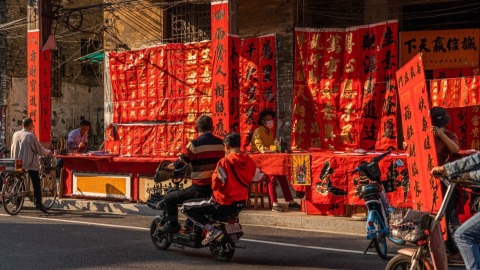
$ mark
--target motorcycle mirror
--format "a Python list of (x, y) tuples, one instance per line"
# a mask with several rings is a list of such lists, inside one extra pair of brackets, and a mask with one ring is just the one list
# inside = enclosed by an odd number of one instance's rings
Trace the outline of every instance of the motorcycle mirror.
[(401, 167), (405, 165), (404, 164), (403, 160), (399, 159), (398, 158), (395, 162), (395, 165), (396, 163), (397, 167)]

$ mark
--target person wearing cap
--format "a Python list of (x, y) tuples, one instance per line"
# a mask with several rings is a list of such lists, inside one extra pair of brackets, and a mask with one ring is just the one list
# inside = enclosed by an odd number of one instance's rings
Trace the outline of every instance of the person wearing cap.
[(447, 161), (451, 161), (460, 150), (458, 137), (455, 133), (450, 131), (445, 128), (448, 124), (450, 120), (450, 117), (445, 109), (441, 107), (434, 107), (430, 109), (430, 113), (432, 122), (432, 126), (431, 130), (435, 138), (435, 144), (437, 152), (437, 156), (438, 166), (444, 165)]
[[(260, 114), (258, 120), (259, 127), (254, 131), (251, 142), (251, 151), (256, 152), (265, 153), (265, 151), (270, 149), (270, 146), (274, 144), (274, 124), (273, 120), (276, 115), (274, 111), (268, 110), (263, 110)], [(280, 185), (286, 202), (289, 202), (288, 207), (290, 209), (300, 210), (300, 205), (294, 201), (286, 175), (265, 175), (268, 184), (269, 196), (272, 203), (273, 204), (272, 211), (285, 211), (278, 203), (276, 190), (275, 186), (277, 179)]]
[[(457, 158), (459, 150), (460, 150), (458, 137), (455, 133), (445, 129), (451, 119), (444, 107), (432, 107), (430, 110), (430, 114), (432, 122), (431, 130), (434, 136), (437, 155), (438, 167)], [(449, 259), (451, 261), (456, 260), (461, 258), (459, 251), (453, 240), (451, 229), (447, 225), (447, 239), (445, 243), (447, 250), (450, 254)], [(461, 193), (456, 189), (455, 189), (447, 206), (445, 213), (446, 224), (449, 224), (459, 201)], [(447, 187), (442, 184), (442, 194), (445, 195)]]

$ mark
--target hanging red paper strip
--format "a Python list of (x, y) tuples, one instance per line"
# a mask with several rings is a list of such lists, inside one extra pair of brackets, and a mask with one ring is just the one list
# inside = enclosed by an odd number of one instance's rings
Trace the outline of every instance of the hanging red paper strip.
[(376, 46), (379, 50), (377, 58), (376, 67), (378, 69), (377, 76), (378, 88), (377, 92), (380, 98), (379, 103), (382, 109), (380, 114), (378, 139), (375, 145), (375, 149), (385, 150), (391, 147), (397, 148), (397, 100), (395, 73), (398, 69), (398, 21), (390, 21), (388, 22), (379, 24), (374, 27), (376, 37), (378, 37), (378, 42)]
[(260, 47), (258, 38), (246, 38), (241, 40), (240, 49), (240, 58), (239, 62), (240, 76), (239, 84), (240, 90), (239, 102), (240, 112), (240, 127), (242, 146), (243, 150), (250, 150), (250, 144), (253, 132), (258, 125), (257, 121), (260, 110), (259, 106), (260, 94), (260, 74), (259, 61)]
[(234, 39), (239, 39), (229, 35), (229, 9), (228, 2), (212, 2), (211, 7), (212, 20), (211, 21), (211, 30), (212, 40), (211, 44), (212, 58), (212, 116), (216, 135), (222, 137), (234, 126), (234, 122), (229, 113), (230, 101), (229, 97), (231, 89), (230, 80), (232, 68), (237, 68), (230, 61), (230, 57), (236, 58), (232, 53), (233, 46), (230, 42), (235, 43)]
[(276, 112), (277, 91), (276, 86), (277, 79), (276, 72), (276, 42), (275, 35), (261, 36), (258, 43), (260, 52), (259, 55), (259, 65), (258, 65), (260, 73), (259, 82), (260, 87), (259, 96), (259, 110), (260, 112), (265, 109), (271, 110)]
[(432, 177), (430, 174), (431, 169), (437, 164), (437, 158), (435, 145), (433, 135), (431, 132), (431, 120), (429, 114), (429, 107), (423, 65), (420, 53), (396, 72), (401, 108), (403, 132), (405, 141), (408, 145), (407, 154), (408, 154), (407, 161), (409, 171), (410, 187), (412, 191), (412, 201), (414, 209), (434, 213), (438, 211), (442, 201), (441, 184), (439, 180)]
[(446, 128), (456, 134), (459, 140), (460, 145), (460, 149), (469, 149), (468, 147), (467, 136), (467, 108), (469, 107), (461, 107), (459, 108), (446, 108), (447, 111), (451, 118), (449, 125)]
[[(309, 44), (308, 42), (310, 35), (309, 30), (295, 30), (295, 40), (294, 87), (292, 118), (292, 127), (291, 144), (293, 149), (309, 149), (311, 144), (312, 137), (318, 138), (317, 145), (320, 145), (320, 131), (317, 123), (315, 119), (315, 112), (318, 111), (317, 105), (314, 101), (314, 97), (316, 100), (316, 94), (313, 94), (307, 87), (307, 82), (305, 73), (307, 68), (307, 61), (309, 61), (308, 48)], [(312, 123), (315, 127), (312, 131)]]
[[(318, 120), (315, 127), (312, 123), (312, 131), (319, 127), (322, 148), (333, 150), (338, 146), (339, 122), (337, 117), (339, 110), (339, 96), (344, 56), (345, 32), (341, 29), (326, 29), (319, 34), (321, 36), (316, 40), (316, 34), (311, 33), (309, 41), (310, 55), (310, 60), (312, 60), (312, 56), (315, 55), (315, 50), (319, 50), (319, 54), (322, 60), (318, 63), (321, 67), (321, 74), (315, 74), (315, 66), (313, 61), (308, 61), (307, 83), (310, 89), (319, 87), (319, 92), (317, 93), (318, 109), (316, 115)], [(314, 148), (319, 146), (312, 133), (312, 141), (310, 147)], [(317, 49), (319, 40), (325, 47)]]
[(359, 51), (360, 42), (360, 38), (355, 28), (348, 28), (345, 35), (344, 64), (342, 78), (342, 83), (340, 91), (339, 106), (339, 150), (352, 149), (358, 148), (360, 143), (359, 118), (362, 106), (363, 91), (361, 91), (362, 86), (358, 78), (359, 70), (361, 67)]
[(480, 149), (480, 106), (470, 106), (466, 108), (467, 113), (466, 117), (466, 121), (467, 127), (466, 125), (467, 135), (467, 149)]
[(28, 109), (28, 117), (32, 119), (36, 128), (35, 129), (35, 134), (40, 142), (51, 142), (51, 115), (50, 92), (50, 71), (50, 50), (41, 51), (41, 45), (39, 31), (35, 30), (36, 31), (28, 31), (27, 44), (27, 69)]
[(242, 138), (242, 148), (248, 151), (253, 132), (258, 126), (258, 114), (265, 109), (275, 111), (276, 113), (276, 58), (275, 35), (270, 35), (257, 38), (247, 38), (241, 40), (239, 51), (240, 55), (239, 64), (239, 68), (240, 72), (238, 85), (240, 90), (239, 102), (240, 114), (240, 130)]
[(362, 108), (361, 135), (360, 147), (364, 149), (386, 149), (391, 146), (397, 148), (396, 135), (396, 103), (394, 73), (398, 68), (398, 57), (397, 53), (398, 43), (398, 21), (389, 21), (359, 29), (359, 34), (362, 40), (361, 51), (362, 66), (360, 74), (360, 78), (363, 84), (364, 95)]

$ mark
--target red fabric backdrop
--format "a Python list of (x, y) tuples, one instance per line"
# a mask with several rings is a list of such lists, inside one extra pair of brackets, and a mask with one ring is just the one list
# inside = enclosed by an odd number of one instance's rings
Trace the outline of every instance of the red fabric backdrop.
[(296, 29), (295, 36), (294, 94), (292, 145), (300, 149), (316, 148), (333, 149), (360, 148), (369, 149), (385, 149), (391, 146), (397, 147), (396, 111), (397, 107), (396, 89), (394, 73), (398, 68), (398, 39), (398, 24), (395, 20), (374, 25), (355, 27), (344, 29)]

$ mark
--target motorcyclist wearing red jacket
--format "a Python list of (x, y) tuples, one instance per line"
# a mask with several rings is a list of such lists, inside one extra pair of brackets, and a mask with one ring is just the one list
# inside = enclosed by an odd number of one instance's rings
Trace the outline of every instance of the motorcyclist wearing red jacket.
[(214, 228), (209, 222), (209, 220), (206, 216), (215, 213), (223, 215), (234, 212), (240, 207), (243, 207), (248, 197), (248, 188), (250, 183), (255, 179), (261, 179), (261, 174), (253, 160), (246, 154), (241, 152), (240, 147), (240, 134), (232, 132), (226, 135), (224, 139), (224, 148), (226, 156), (219, 161), (215, 170), (212, 176), (212, 185), (213, 193), (210, 199), (196, 199), (185, 202), (182, 207), (182, 212), (197, 225), (208, 231), (207, 235), (202, 242), (203, 246), (213, 241), (221, 235), (222, 231)]

